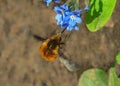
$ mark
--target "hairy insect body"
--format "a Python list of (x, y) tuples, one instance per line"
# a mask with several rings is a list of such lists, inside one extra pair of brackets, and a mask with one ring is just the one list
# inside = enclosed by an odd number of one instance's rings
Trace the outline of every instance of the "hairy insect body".
[(53, 36), (44, 41), (41, 45), (39, 50), (41, 57), (47, 61), (53, 61), (58, 57), (58, 53), (60, 48), (61, 38), (61, 33), (58, 34)]

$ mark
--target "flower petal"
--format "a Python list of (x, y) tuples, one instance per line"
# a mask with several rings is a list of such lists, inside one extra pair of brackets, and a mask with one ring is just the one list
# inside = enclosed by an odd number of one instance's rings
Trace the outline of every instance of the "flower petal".
[(69, 25), (67, 23), (61, 23), (61, 28), (65, 28)]
[(55, 18), (57, 21), (57, 25), (60, 25), (62, 20), (62, 15), (61, 14), (57, 14)]
[(55, 8), (54, 6), (54, 11), (57, 13), (61, 13), (61, 9), (60, 8), (56, 6)]
[(88, 11), (90, 9), (89, 6), (87, 6), (83, 9), (86, 11)]
[(60, 1), (58, 0), (54, 0), (55, 3), (60, 3)]
[(49, 6), (49, 4), (53, 1), (51, 0), (45, 0), (43, 1), (47, 3), (47, 6)]
[(80, 15), (82, 11), (83, 10), (75, 10), (71, 12), (73, 14), (79, 17), (80, 17)]
[(76, 24), (77, 23), (73, 20), (69, 20), (69, 25), (71, 26), (75, 26)]
[(67, 28), (68, 31), (70, 31), (74, 28), (73, 27), (69, 25)]
[(73, 28), (76, 30), (79, 30), (79, 27), (77, 25)]
[(82, 21), (83, 20), (79, 17), (76, 17), (75, 20), (76, 23), (81, 23)]
[(64, 4), (60, 6), (61, 8), (65, 10), (69, 10), (68, 7), (68, 5), (66, 4)]

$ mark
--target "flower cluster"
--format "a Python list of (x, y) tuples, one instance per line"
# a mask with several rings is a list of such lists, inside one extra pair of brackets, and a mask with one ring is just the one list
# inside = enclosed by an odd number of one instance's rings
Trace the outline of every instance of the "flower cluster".
[[(78, 24), (82, 23), (81, 15), (82, 11), (83, 10), (77, 10), (75, 9), (79, 9), (79, 5), (78, 4), (80, 3), (75, 0), (72, 1), (72, 0), (71, 1), (71, 3), (60, 5), (62, 6), (58, 6), (54, 7), (54, 12), (55, 10), (56, 14), (55, 18), (57, 22), (57, 25), (60, 25), (62, 29), (63, 28), (67, 28), (65, 29), (70, 31), (74, 29), (77, 30), (79, 30)], [(44, 0), (47, 4), (48, 7), (49, 5), (52, 1), (54, 1), (56, 3), (60, 3), (60, 1), (59, 0)], [(83, 9), (86, 11), (90, 10), (89, 9), (89, 7), (87, 6)]]
[(73, 29), (78, 30), (79, 29), (77, 24), (80, 24), (82, 21), (81, 16), (81, 12), (83, 11), (79, 10), (70, 11), (70, 9), (69, 9), (67, 4), (63, 4), (65, 5), (61, 5), (60, 7), (54, 7), (54, 11), (57, 13), (55, 19), (56, 17), (57, 22), (58, 23), (56, 24), (61, 26), (61, 28), (65, 28), (70, 31)]
[[(47, 3), (47, 6), (49, 6), (49, 4), (53, 1), (51, 0), (45, 0), (43, 1)], [(55, 3), (60, 3), (60, 1), (58, 0), (54, 0)]]

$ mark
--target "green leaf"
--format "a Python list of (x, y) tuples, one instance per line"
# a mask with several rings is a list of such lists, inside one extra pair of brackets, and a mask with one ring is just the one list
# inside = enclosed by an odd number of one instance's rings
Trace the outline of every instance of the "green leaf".
[(120, 51), (116, 56), (116, 57), (115, 60), (116, 58), (116, 63), (120, 65)]
[(118, 82), (119, 85), (117, 86), (120, 86), (120, 77), (119, 80), (119, 84)]
[(86, 24), (88, 28), (89, 31), (94, 32), (102, 28), (107, 22), (110, 18), (114, 9), (116, 2), (116, 0), (90, 0), (90, 9), (86, 14)]
[(119, 86), (120, 84), (120, 83), (115, 71), (115, 68), (111, 68), (109, 71), (109, 77), (108, 82), (108, 86)]
[(107, 86), (107, 78), (108, 80), (107, 75), (103, 70), (99, 69), (91, 69), (86, 71), (81, 75), (81, 76), (79, 80), (78, 86)]

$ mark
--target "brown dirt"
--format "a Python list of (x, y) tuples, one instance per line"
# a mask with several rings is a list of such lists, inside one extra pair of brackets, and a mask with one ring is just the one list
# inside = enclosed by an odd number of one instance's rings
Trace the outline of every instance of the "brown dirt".
[[(37, 0), (32, 3), (32, 0), (0, 0), (0, 86), (77, 86), (77, 81), (78, 81), (76, 73), (72, 73), (68, 71), (65, 68), (59, 61), (58, 58), (56, 61), (52, 62), (47, 62), (42, 59), (41, 58), (38, 51), (41, 43), (43, 42), (37, 40), (32, 36), (36, 35), (47, 38), (56, 28), (58, 28), (54, 22), (54, 13), (51, 8), (46, 8), (45, 4), (41, 3)], [(119, 18), (120, 12), (119, 10), (120, 6), (120, 1), (118, 0), (116, 7), (111, 19), (103, 29), (98, 31), (94, 33), (88, 31), (84, 24), (80, 25), (81, 30), (77, 31), (74, 31), (72, 35), (65, 45), (63, 50), (65, 55), (70, 59), (79, 64), (81, 68), (82, 69), (78, 72), (82, 72), (85, 70), (89, 68), (101, 68), (107, 71), (115, 61), (115, 56), (118, 51), (120, 51), (120, 26), (119, 21), (120, 23), (120, 16)], [(117, 70), (117, 73), (120, 74), (120, 68), (116, 66)]]

